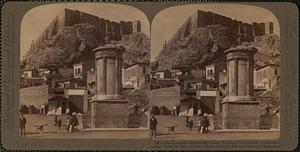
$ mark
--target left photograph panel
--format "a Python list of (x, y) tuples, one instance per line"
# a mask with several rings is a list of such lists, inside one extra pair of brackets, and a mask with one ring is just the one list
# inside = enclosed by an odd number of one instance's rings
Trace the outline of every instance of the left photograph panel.
[(95, 3), (66, 3), (64, 4), (52, 4), (35, 7), (25, 14), (21, 22), (20, 83), (20, 113), (19, 117), (20, 123), (19, 134), (23, 136), (34, 138), (66, 138), (133, 139), (148, 139), (148, 119), (150, 111), (149, 104), (150, 72), (149, 68), (150, 58), (150, 25), (148, 19), (142, 11), (127, 5)]

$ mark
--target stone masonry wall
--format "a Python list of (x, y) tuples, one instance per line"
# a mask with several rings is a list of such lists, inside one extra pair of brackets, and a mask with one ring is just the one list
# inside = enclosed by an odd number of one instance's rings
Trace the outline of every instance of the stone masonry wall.
[(198, 10), (197, 12), (196, 12), (184, 22), (184, 23), (178, 30), (174, 35), (169, 42), (170, 43), (175, 43), (179, 40), (182, 40), (187, 36), (193, 31), (197, 29), (197, 28), (204, 27), (211, 25), (216, 25), (216, 24), (225, 26), (229, 28), (231, 32), (232, 36), (239, 37), (240, 41), (254, 41), (254, 37), (257, 36), (261, 36), (267, 34), (272, 34), (273, 32), (273, 24), (272, 22), (264, 23), (258, 23), (254, 22), (253, 24), (244, 23), (240, 21), (235, 20), (225, 16), (220, 15), (215, 13)]
[(42, 42), (48, 39), (58, 33), (58, 31), (67, 26), (71, 26), (76, 24), (85, 23), (89, 23), (97, 27), (97, 32), (104, 37), (106, 32), (109, 32), (114, 33), (112, 37), (113, 40), (120, 40), (122, 39), (122, 35), (126, 34), (130, 34), (134, 32), (141, 32), (141, 22), (139, 21), (127, 21), (129, 22), (121, 21), (120, 23), (114, 22), (89, 14), (76, 10), (65, 9), (57, 15), (50, 23), (44, 31), (34, 42), (35, 46)]

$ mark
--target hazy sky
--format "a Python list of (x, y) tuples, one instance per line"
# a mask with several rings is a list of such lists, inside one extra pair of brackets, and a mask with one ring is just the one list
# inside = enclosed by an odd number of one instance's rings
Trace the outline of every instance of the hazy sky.
[(121, 20), (126, 21), (141, 20), (141, 31), (150, 36), (150, 26), (149, 22), (147, 18), (142, 11), (130, 6), (126, 5), (115, 4), (99, 3), (64, 3), (62, 4), (50, 4), (37, 7), (32, 9), (24, 15), (21, 25), (21, 51), (20, 58), (22, 58), (28, 50), (32, 41), (37, 39), (53, 19), (65, 8), (75, 10), (75, 9), (103, 18), (118, 22)]
[(151, 27), (151, 61), (156, 57), (161, 50), (164, 41), (168, 41), (176, 32), (179, 28), (187, 19), (189, 17), (199, 9), (205, 11), (209, 11), (241, 21), (245, 23), (262, 22), (273, 22), (274, 28), (274, 33), (279, 35), (279, 24), (275, 16), (268, 10), (261, 7), (247, 5), (235, 4), (194, 4), (190, 5), (187, 5), (171, 7), (163, 10), (157, 14), (153, 20)]

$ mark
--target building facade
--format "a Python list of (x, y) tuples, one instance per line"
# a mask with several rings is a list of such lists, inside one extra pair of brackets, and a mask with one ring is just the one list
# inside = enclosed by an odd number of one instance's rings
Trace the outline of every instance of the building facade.
[(83, 61), (79, 63), (73, 65), (73, 78), (84, 79), (82, 80), (87, 80), (87, 75), (88, 71), (93, 71), (95, 67), (95, 61)]
[(279, 65), (270, 64), (256, 69), (254, 72), (254, 87), (260, 89), (273, 90), (271, 89), (275, 88), (279, 87), (280, 83), (280, 69)]
[(122, 81), (123, 86), (131, 86), (135, 88), (135, 89), (139, 89), (141, 86), (142, 85), (146, 84), (149, 78), (148, 78), (150, 71), (149, 64), (147, 63), (137, 63), (132, 65), (131, 65), (124, 68), (122, 73), (123, 73), (122, 77), (123, 77), (122, 79), (123, 83)]

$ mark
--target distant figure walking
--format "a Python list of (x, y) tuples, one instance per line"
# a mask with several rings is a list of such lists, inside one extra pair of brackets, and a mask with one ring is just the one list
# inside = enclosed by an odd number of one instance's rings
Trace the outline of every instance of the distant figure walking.
[(70, 120), (70, 125), (69, 132), (79, 131), (78, 130), (77, 125), (78, 127), (79, 122), (76, 116), (76, 115), (75, 111), (74, 114), (73, 112)]
[(209, 119), (208, 118), (208, 114), (206, 113), (204, 114), (203, 123), (203, 133), (209, 133), (210, 132), (208, 128), (210, 125)]
[(151, 139), (157, 138), (156, 137), (156, 132), (157, 120), (154, 116), (153, 114), (150, 120), (150, 129)]
[(189, 119), (191, 118), (188, 116), (186, 116), (186, 127), (189, 128), (190, 131), (192, 131), (193, 123), (193, 119)]
[(58, 128), (61, 129), (62, 124), (62, 120), (60, 118), (57, 122)]
[(189, 130), (192, 131), (193, 125), (193, 119), (190, 119), (189, 122)]
[(20, 134), (21, 136), (25, 136), (26, 132), (25, 134), (26, 119), (23, 115), (22, 113), (19, 119), (20, 121), (20, 126), (19, 131), (20, 129)]
[(54, 119), (54, 125), (57, 126), (58, 119), (56, 114), (55, 116)]
[(70, 117), (68, 115), (67, 119), (67, 123), (66, 121), (67, 127), (68, 128), (66, 128), (68, 132), (70, 129)]
[(203, 115), (200, 114), (199, 116), (198, 125), (198, 131), (201, 133), (203, 133), (204, 127), (204, 119)]
[(189, 128), (189, 118), (190, 117), (186, 116), (186, 128)]

